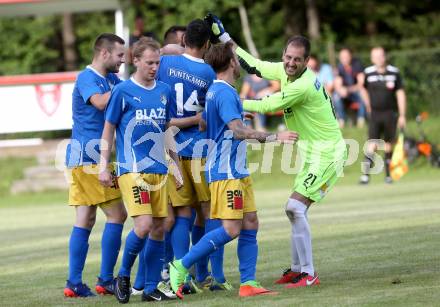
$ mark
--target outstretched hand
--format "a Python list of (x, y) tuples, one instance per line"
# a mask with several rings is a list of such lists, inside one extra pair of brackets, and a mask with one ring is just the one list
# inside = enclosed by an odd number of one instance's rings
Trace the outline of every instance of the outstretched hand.
[(299, 136), (299, 135), (297, 132), (293, 131), (285, 131), (277, 133), (276, 137), (277, 141), (284, 143), (293, 144), (298, 140)]
[(224, 27), (220, 19), (215, 15), (211, 13), (209, 13), (204, 17), (205, 23), (206, 21), (211, 30), (211, 37), (210, 39), (211, 43), (216, 44), (220, 42), (225, 43), (232, 39), (230, 37), (228, 33), (229, 32), (226, 32)]

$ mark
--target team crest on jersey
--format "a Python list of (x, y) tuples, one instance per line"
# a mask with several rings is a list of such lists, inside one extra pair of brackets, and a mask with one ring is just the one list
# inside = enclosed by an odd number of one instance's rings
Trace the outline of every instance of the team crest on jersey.
[(319, 91), (320, 86), (321, 88), (321, 83), (319, 81), (317, 77), (314, 84), (314, 85), (317, 91), (318, 89)]
[(227, 198), (228, 208), (232, 209), (233, 210), (242, 210), (243, 208), (243, 192), (240, 190), (227, 190)]
[(162, 94), (160, 97), (160, 100), (163, 105), (166, 105), (167, 103), (167, 97), (166, 96)]
[(386, 86), (389, 90), (393, 90), (395, 86), (395, 82), (391, 81), (387, 81), (389, 82), (386, 82)]

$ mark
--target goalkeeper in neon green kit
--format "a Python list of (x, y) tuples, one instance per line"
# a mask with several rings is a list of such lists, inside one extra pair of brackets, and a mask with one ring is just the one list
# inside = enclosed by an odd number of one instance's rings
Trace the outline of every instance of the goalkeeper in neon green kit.
[[(243, 110), (263, 113), (283, 110), (286, 124), (289, 130), (297, 131), (299, 135), (298, 150), (303, 166), (300, 172), (296, 177), (292, 193), (287, 202), (285, 210), (292, 226), (291, 241), (292, 262), (290, 268), (286, 269), (280, 279), (276, 283), (287, 283), (286, 288), (294, 288), (318, 285), (320, 282), (313, 265), (311, 237), (307, 214), (308, 209), (312, 203), (320, 201), (335, 183), (341, 174), (346, 157), (346, 145), (344, 141), (335, 116), (331, 99), (313, 72), (307, 67), (310, 51), (310, 43), (307, 38), (300, 36), (293, 36), (288, 40), (282, 56), (282, 62), (275, 63), (258, 60), (242, 49), (234, 43), (234, 49), (239, 58), (241, 66), (248, 72), (270, 80), (279, 80), (281, 84), (281, 92), (272, 95), (259, 100), (243, 100)], [(213, 43), (220, 42), (225, 43), (232, 40), (224, 28), (219, 18), (209, 13), (204, 19), (211, 25)]]

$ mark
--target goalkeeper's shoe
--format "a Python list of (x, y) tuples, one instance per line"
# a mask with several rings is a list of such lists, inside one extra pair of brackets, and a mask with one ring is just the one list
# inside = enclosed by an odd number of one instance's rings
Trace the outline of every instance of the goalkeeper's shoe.
[(304, 272), (292, 280), (292, 282), (286, 285), (285, 288), (296, 288), (305, 287), (316, 286), (320, 284), (320, 279), (319, 281), (318, 275), (312, 276), (307, 273)]
[(99, 277), (95, 287), (96, 292), (101, 295), (108, 295), (106, 294), (112, 295), (114, 294), (115, 280), (115, 279), (105, 282)]
[(176, 260), (170, 263), (170, 282), (172, 290), (173, 290), (180, 299), (183, 299), (183, 296), (182, 289), (184, 285), (186, 276), (188, 272), (186, 268), (182, 265), (182, 261), (180, 260)]
[(242, 297), (247, 297), (261, 295), (276, 295), (279, 293), (264, 288), (257, 282), (253, 280), (241, 284), (239, 290), (239, 296)]
[(282, 275), (279, 279), (275, 281), (275, 284), (284, 284), (292, 282), (292, 280), (302, 273), (300, 272), (295, 272), (290, 269), (292, 268), (288, 268), (284, 270)]
[(91, 297), (96, 296), (86, 284), (82, 283), (76, 284), (77, 285), (72, 284), (68, 279), (65, 287), (64, 290), (64, 296), (67, 297)]
[(207, 23), (211, 30), (211, 35), (210, 39), (211, 43), (216, 44), (220, 42), (225, 43), (229, 41), (231, 39), (229, 35), (225, 30), (223, 25), (220, 19), (215, 15), (211, 13), (208, 13), (205, 17), (204, 19), (206, 23)]

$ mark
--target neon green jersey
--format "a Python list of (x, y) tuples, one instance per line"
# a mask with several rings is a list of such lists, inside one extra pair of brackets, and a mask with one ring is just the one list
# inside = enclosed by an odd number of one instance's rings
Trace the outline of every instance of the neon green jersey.
[(339, 126), (335, 116), (331, 99), (325, 91), (324, 87), (318, 80), (316, 76), (310, 69), (306, 69), (300, 77), (293, 81), (289, 81), (282, 62), (276, 63), (263, 61), (256, 59), (241, 48), (237, 48), (236, 53), (241, 58), (251, 67), (260, 72), (263, 78), (273, 80), (279, 80), (281, 83), (281, 91), (277, 93), (259, 100), (243, 100), (243, 108), (248, 111), (254, 111), (260, 113), (274, 112), (283, 109), (285, 122), (288, 129), (299, 133), (299, 138), (298, 147), (300, 152), (307, 163), (319, 156), (324, 160), (333, 160), (345, 154), (345, 146)]

